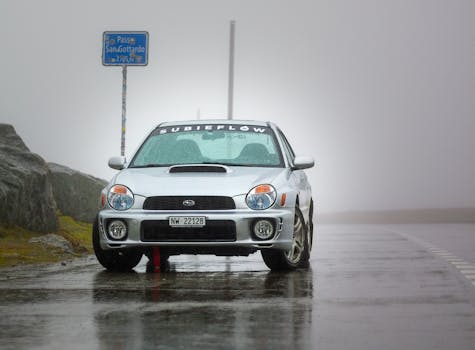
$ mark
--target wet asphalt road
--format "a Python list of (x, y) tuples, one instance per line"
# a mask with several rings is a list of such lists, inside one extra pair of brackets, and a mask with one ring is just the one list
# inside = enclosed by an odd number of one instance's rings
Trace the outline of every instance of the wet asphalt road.
[(171, 273), (145, 273), (145, 259), (133, 273), (110, 273), (103, 271), (93, 258), (50, 268), (0, 270), (0, 349), (250, 349), (347, 349), (358, 350), (385, 349), (475, 349), (475, 225), (411, 225), (371, 226), (356, 225), (352, 226), (319, 226), (310, 269), (288, 273), (271, 273), (262, 262), (259, 253), (246, 258), (221, 258), (209, 256), (181, 256), (171, 258)]

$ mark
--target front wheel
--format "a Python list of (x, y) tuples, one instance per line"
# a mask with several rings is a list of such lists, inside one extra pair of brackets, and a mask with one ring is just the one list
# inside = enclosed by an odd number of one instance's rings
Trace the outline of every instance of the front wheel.
[(295, 210), (292, 247), (289, 251), (285, 251), (274, 249), (262, 249), (261, 254), (266, 265), (272, 270), (293, 270), (299, 267), (308, 267), (308, 262), (310, 253), (309, 250), (310, 248), (308, 243), (307, 230), (303, 216), (299, 208), (297, 206)]
[(98, 225), (97, 218), (93, 225), (92, 237), (93, 243), (93, 247), (96, 257), (100, 264), (108, 270), (115, 271), (128, 271), (134, 268), (140, 261), (142, 257), (142, 251), (136, 248), (117, 249), (107, 250), (102, 249), (100, 245), (100, 241)]
[(304, 257), (300, 263), (300, 267), (309, 267), (310, 265), (310, 256), (313, 244), (313, 232), (314, 228), (313, 221), (313, 202), (312, 200), (309, 211), (308, 223), (306, 227), (306, 248), (304, 252)]

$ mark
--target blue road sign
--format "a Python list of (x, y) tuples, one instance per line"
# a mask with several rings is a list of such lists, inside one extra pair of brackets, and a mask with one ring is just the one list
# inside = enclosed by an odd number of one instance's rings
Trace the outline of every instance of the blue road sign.
[(144, 66), (148, 64), (148, 32), (131, 31), (125, 32), (110, 31), (103, 33), (103, 41), (102, 64), (108, 66), (122, 66), (126, 65), (137, 66)]

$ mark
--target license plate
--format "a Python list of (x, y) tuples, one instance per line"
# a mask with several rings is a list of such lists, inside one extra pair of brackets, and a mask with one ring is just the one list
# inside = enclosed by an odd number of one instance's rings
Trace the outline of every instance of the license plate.
[(187, 216), (181, 216), (179, 217), (169, 217), (169, 225), (173, 227), (201, 227), (206, 225), (206, 221), (205, 217)]

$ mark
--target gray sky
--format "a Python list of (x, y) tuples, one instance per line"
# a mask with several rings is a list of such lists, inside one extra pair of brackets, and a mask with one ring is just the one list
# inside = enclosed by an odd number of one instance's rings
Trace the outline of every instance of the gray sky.
[(151, 128), (163, 120), (195, 119), (199, 107), (203, 117), (225, 117), (227, 98), (227, 60), (229, 20), (236, 19), (235, 114), (238, 118), (270, 120), (281, 126), (298, 153), (314, 155), (319, 165), (309, 172), (320, 212), (375, 209), (475, 207), (475, 0), (394, 0), (328, 1), (226, 0), (124, 1), (0, 0), (1, 65), (0, 104), (0, 122), (12, 123), (31, 149), (46, 159), (107, 179), (115, 173), (107, 167), (108, 157), (120, 154), (121, 93), (121, 69), (101, 65), (102, 32), (106, 30), (147, 30), (150, 34), (149, 66), (128, 69), (127, 130), (127, 155), (134, 150)]

